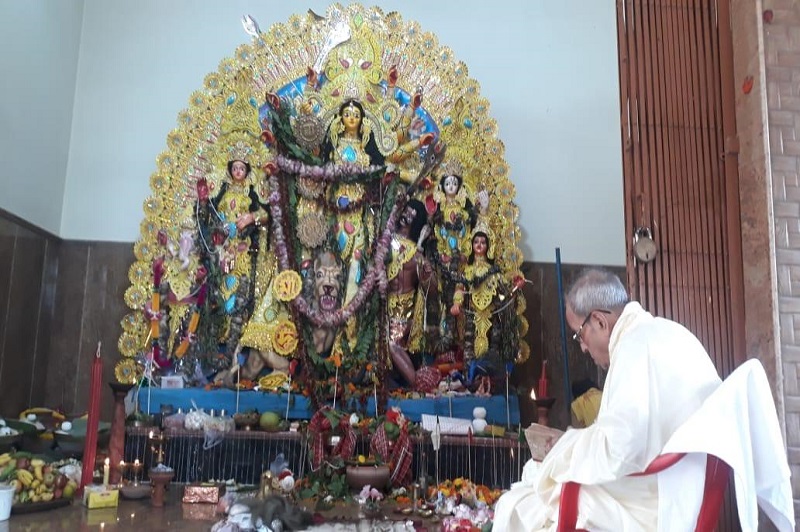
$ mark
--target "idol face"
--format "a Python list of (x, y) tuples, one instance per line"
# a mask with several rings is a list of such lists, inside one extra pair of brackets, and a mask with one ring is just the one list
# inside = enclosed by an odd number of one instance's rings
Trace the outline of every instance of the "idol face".
[(450, 197), (455, 196), (458, 192), (460, 188), (460, 185), (458, 177), (451, 175), (445, 177), (443, 184), (443, 189), (446, 195)]

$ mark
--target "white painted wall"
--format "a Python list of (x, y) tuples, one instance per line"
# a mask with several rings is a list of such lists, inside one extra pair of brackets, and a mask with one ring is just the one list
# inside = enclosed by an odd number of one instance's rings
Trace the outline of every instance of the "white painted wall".
[(84, 0), (57, 1), (35, 0), (0, 0), (0, 132), (0, 207), (54, 234), (60, 233), (65, 179), (67, 166)]
[[(524, 237), (523, 251), (527, 260), (553, 262), (555, 246), (561, 246), (563, 262), (623, 265), (624, 261), (623, 215), (615, 15), (615, 3), (584, 0), (507, 0), (501, 3), (475, 1), (384, 0), (376, 2), (386, 11), (398, 10), (405, 18), (419, 21), (423, 29), (432, 31), (466, 63), (492, 105), (517, 191)], [(143, 202), (149, 194), (149, 177), (179, 111), (186, 107), (189, 94), (202, 86), (204, 76), (248, 38), (238, 22), (242, 14), (252, 14), (264, 29), (310, 7), (323, 14), (329, 2), (313, 0), (302, 2), (162, 0), (86, 0), (63, 215), (60, 234), (69, 239), (132, 241), (138, 236)]]

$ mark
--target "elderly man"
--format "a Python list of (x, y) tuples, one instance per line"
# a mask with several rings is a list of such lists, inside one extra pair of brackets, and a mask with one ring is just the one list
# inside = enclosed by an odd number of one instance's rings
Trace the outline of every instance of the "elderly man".
[[(629, 477), (631, 473), (642, 471), (661, 451), (668, 439), (720, 384), (720, 379), (705, 349), (693, 334), (677, 323), (650, 315), (637, 302), (629, 302), (626, 290), (616, 276), (604, 270), (592, 269), (582, 273), (566, 295), (566, 319), (583, 351), (591, 356), (595, 363), (608, 371), (599, 413), (594, 424), (587, 428), (567, 430), (541, 463), (530, 461), (525, 467), (522, 480), (501, 497), (496, 508), (494, 531), (550, 530), (555, 528), (561, 487), (564, 482), (575, 481), (583, 484), (580, 497), (578, 527), (596, 530), (693, 530), (695, 515), (671, 515), (668, 523), (659, 523), (657, 476)], [(695, 473), (686, 477), (686, 483), (704, 483), (704, 477)]]

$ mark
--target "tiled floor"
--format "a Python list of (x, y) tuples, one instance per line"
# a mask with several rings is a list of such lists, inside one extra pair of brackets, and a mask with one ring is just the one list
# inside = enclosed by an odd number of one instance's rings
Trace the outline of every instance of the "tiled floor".
[[(149, 498), (134, 500), (121, 499), (117, 508), (88, 510), (77, 502), (70, 506), (36, 513), (14, 515), (7, 521), (0, 522), (0, 532), (68, 532), (99, 531), (131, 531), (146, 532), (167, 530), (174, 531), (208, 531), (215, 522), (223, 517), (214, 514), (215, 509), (214, 505), (198, 504), (183, 504), (180, 500), (183, 488), (179, 485), (172, 485), (167, 494), (165, 507), (159, 508), (152, 507)], [(353, 518), (358, 510), (352, 506), (340, 506), (324, 513), (325, 517), (333, 522)], [(389, 507), (386, 511), (389, 518), (399, 523), (404, 518)], [(415, 524), (427, 526), (423, 530), (433, 531), (439, 528), (436, 523), (427, 523), (417, 520)], [(353, 525), (353, 530), (388, 530), (381, 526), (365, 527)]]
[[(149, 498), (137, 500), (120, 500), (118, 507), (88, 510), (76, 501), (72, 506), (35, 513), (12, 515), (9, 521), (0, 523), (0, 532), (45, 532), (111, 530), (130, 531), (137, 530), (143, 532), (162, 530), (209, 530), (217, 519), (211, 512), (207, 512), (208, 521), (186, 519), (184, 505), (179, 501), (178, 489), (173, 488), (168, 494), (167, 502), (163, 508), (152, 508)], [(185, 505), (189, 509), (193, 509), (192, 505)], [(208, 505), (203, 505), (206, 509), (211, 510)]]

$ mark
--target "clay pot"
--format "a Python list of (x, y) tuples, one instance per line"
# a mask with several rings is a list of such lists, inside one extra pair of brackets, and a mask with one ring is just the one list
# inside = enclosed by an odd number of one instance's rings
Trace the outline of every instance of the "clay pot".
[(357, 491), (361, 490), (364, 486), (369, 485), (379, 490), (383, 490), (388, 487), (390, 476), (390, 470), (388, 465), (353, 465), (346, 468), (346, 481), (351, 488)]

